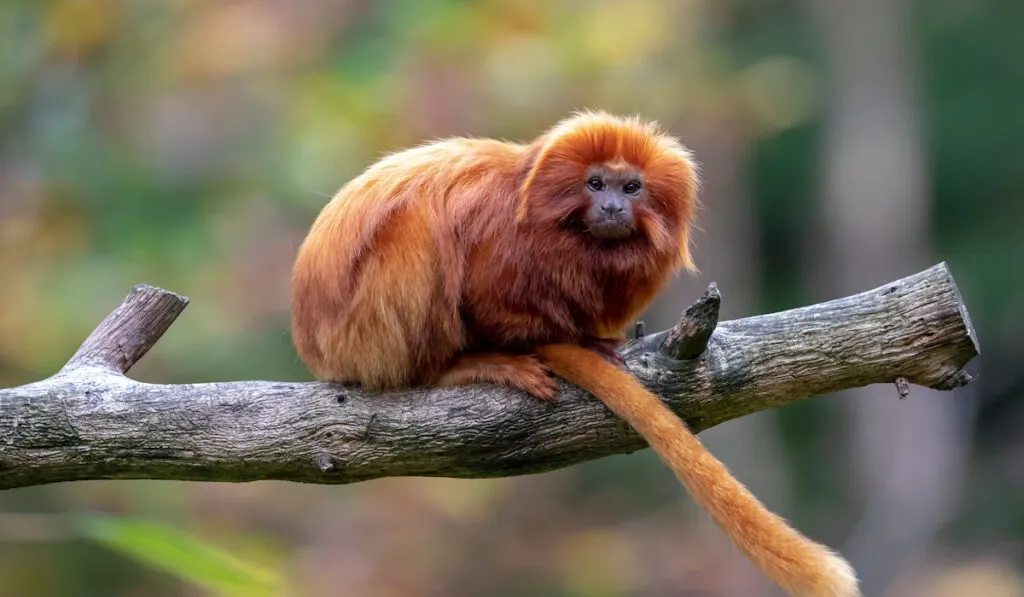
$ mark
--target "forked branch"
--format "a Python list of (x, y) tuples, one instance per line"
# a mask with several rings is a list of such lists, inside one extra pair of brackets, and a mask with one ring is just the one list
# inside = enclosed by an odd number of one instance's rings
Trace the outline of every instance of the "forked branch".
[[(123, 374), (148, 351), (186, 306), (186, 298), (159, 289), (139, 285), (87, 340), (61, 372), (46, 380), (0, 391), (0, 489), (74, 480), (128, 478), (224, 481), (283, 480), (320, 483), (347, 483), (388, 476), (492, 477), (540, 472), (646, 447), (638, 435), (580, 388), (563, 383), (558, 401), (546, 404), (509, 389), (488, 385), (373, 395), (335, 384), (252, 381), (186, 385), (152, 385), (131, 380)], [(639, 337), (621, 351), (633, 374), (681, 415), (696, 432), (747, 414), (800, 401), (810, 396), (870, 384), (899, 382), (902, 396), (907, 382), (938, 389), (952, 389), (970, 381), (963, 367), (979, 353), (977, 338), (947, 265), (942, 264), (862, 294), (784, 312), (718, 323), (720, 296), (713, 284), (671, 330)], [(892, 408), (913, 408), (895, 401)]]

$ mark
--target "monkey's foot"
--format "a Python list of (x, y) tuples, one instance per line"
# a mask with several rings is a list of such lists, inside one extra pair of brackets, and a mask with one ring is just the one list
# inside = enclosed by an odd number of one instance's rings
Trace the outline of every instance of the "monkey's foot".
[(529, 355), (517, 355), (497, 353), (464, 354), (458, 358), (452, 367), (441, 376), (435, 385), (442, 387), (465, 385), (473, 383), (493, 383), (513, 387), (542, 400), (550, 401), (555, 399), (557, 392), (557, 382), (548, 369), (536, 357)]
[(627, 340), (624, 338), (598, 338), (594, 337), (586, 340), (580, 346), (592, 350), (600, 354), (610, 361), (618, 365), (623, 368), (627, 368), (625, 361), (617, 349)]

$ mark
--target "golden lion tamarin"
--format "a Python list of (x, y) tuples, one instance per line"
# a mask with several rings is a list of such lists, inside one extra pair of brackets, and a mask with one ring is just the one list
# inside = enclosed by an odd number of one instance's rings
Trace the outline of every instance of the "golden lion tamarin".
[(688, 238), (697, 201), (698, 177), (690, 152), (651, 122), (588, 111), (566, 119), (528, 145), (481, 139), (450, 139), (389, 155), (344, 186), (322, 211), (299, 250), (293, 273), (293, 337), (300, 356), (319, 380), (358, 383), (370, 390), (492, 382), (517, 388), (546, 401), (556, 396), (552, 371), (593, 394), (640, 433), (735, 545), (780, 586), (797, 597), (854, 597), (860, 595), (854, 571), (843, 558), (800, 534), (761, 504), (701, 443), (677, 416), (612, 359), (626, 329), (679, 269), (692, 269)]

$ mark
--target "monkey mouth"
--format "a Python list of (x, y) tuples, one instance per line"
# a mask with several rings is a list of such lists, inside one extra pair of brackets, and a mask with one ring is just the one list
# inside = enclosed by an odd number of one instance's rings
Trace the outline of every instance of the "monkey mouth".
[(612, 240), (623, 239), (633, 234), (634, 230), (632, 223), (613, 217), (603, 218), (597, 221), (590, 221), (587, 226), (588, 232), (595, 238), (606, 240)]

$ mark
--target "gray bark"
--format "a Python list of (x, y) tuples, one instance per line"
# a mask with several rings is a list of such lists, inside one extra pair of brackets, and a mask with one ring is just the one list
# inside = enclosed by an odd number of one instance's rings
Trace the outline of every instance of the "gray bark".
[[(354, 387), (323, 383), (244, 382), (168, 385), (143, 384), (122, 375), (147, 351), (182, 310), (188, 300), (160, 289), (140, 285), (93, 333), (64, 369), (47, 380), (0, 391), (0, 489), (74, 480), (129, 478), (223, 481), (284, 480), (319, 483), (347, 483), (390, 476), (495, 477), (540, 472), (646, 447), (642, 439), (603, 405), (580, 389), (563, 382), (558, 401), (546, 404), (509, 389), (488, 385), (369, 394)], [(709, 339), (704, 332), (717, 321), (718, 292), (712, 287), (673, 329), (639, 338), (621, 351), (628, 367), (648, 388), (663, 398), (697, 432), (734, 418), (836, 390), (903, 379), (929, 388), (952, 389), (970, 381), (963, 367), (979, 352), (976, 338), (960, 296), (945, 263), (858, 295), (789, 311), (719, 323)], [(704, 345), (696, 358), (677, 360), (668, 355), (691, 355)]]

